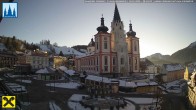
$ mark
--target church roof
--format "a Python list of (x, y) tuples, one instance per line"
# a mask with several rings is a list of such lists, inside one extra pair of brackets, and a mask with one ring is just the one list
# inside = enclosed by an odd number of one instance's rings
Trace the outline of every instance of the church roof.
[(101, 22), (101, 27), (100, 25), (97, 29), (98, 32), (107, 32), (108, 30), (108, 26), (107, 28), (104, 24), (104, 19), (102, 15)]
[(89, 46), (95, 46), (95, 42), (93, 41), (93, 37), (88, 45)]
[(130, 36), (131, 36), (135, 37), (136, 33), (137, 32), (133, 31), (131, 22), (129, 25), (129, 31), (127, 33), (128, 38)]
[(120, 14), (119, 13), (118, 8), (115, 2), (115, 7), (114, 14), (113, 21), (121, 21)]

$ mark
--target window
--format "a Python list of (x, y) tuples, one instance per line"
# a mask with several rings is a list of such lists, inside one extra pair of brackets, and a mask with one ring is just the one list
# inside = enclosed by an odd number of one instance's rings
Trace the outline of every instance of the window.
[(97, 66), (98, 64), (98, 56), (97, 58)]
[(137, 44), (135, 40), (134, 45), (134, 50), (137, 51)]
[(107, 41), (104, 41), (104, 49), (107, 49)]
[(96, 48), (98, 51), (98, 42), (96, 42)]
[(120, 58), (122, 59), (119, 61), (121, 61), (121, 65), (125, 64), (124, 63), (124, 58)]
[(107, 65), (108, 65), (108, 60), (106, 55), (104, 58), (104, 64)]
[(131, 58), (129, 56), (129, 63), (131, 66)]
[(115, 57), (113, 57), (113, 65), (115, 65)]
[(108, 66), (104, 66), (104, 71), (108, 71)]

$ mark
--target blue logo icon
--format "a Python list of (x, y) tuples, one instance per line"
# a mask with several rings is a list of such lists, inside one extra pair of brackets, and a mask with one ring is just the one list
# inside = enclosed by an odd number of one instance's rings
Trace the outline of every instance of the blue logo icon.
[(6, 18), (17, 18), (17, 13), (18, 15), (17, 8), (17, 3), (2, 3), (2, 14), (3, 16), (1, 17)]

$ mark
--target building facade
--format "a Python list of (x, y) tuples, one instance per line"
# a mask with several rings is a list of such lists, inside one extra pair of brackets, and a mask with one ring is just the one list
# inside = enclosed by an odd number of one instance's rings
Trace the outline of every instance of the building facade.
[(161, 74), (163, 74), (163, 81), (166, 82), (170, 82), (176, 80), (183, 79), (184, 77), (184, 67), (180, 64), (163, 64), (161, 71)]
[(108, 33), (108, 29), (104, 24), (104, 19), (102, 16), (101, 20), (101, 24), (102, 25), (97, 28), (98, 33), (94, 35), (95, 42), (93, 39), (92, 39), (87, 48), (88, 52), (86, 56), (78, 57), (75, 60), (76, 71), (81, 72), (85, 71), (88, 72), (92, 73), (103, 74), (120, 73), (121, 76), (128, 76), (129, 74), (130, 73), (135, 72), (139, 72), (139, 63), (140, 57), (139, 42), (139, 38), (136, 37), (136, 33), (132, 29), (132, 25), (130, 22), (129, 29), (130, 27), (129, 32), (125, 33), (123, 22), (121, 20), (119, 12), (116, 4), (115, 3), (115, 8), (113, 20), (111, 23), (111, 31), (112, 32)]
[(189, 109), (191, 110), (195, 110), (196, 108), (196, 72), (195, 70), (192, 74), (190, 79), (190, 83), (188, 83), (188, 96), (190, 107)]
[(15, 65), (17, 61), (17, 57), (15, 53), (11, 52), (0, 52), (0, 68), (3, 67), (7, 67), (11, 68)]
[(26, 55), (26, 63), (31, 65), (32, 70), (35, 70), (47, 67), (49, 66), (49, 55), (48, 57), (47, 53), (40, 52), (38, 51), (33, 51), (35, 52), (30, 52), (30, 53)]

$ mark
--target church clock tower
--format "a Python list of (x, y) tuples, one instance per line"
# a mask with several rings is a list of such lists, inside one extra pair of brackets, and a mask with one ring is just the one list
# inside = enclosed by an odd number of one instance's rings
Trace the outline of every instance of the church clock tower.
[(117, 54), (116, 58), (117, 60), (118, 65), (117, 70), (118, 72), (123, 74), (123, 76), (127, 76), (128, 74), (129, 67), (128, 64), (128, 52), (127, 47), (126, 38), (123, 22), (121, 20), (119, 12), (116, 3), (115, 6), (113, 21), (111, 23), (111, 35), (112, 33), (111, 40), (111, 46), (112, 52), (116, 52)]

